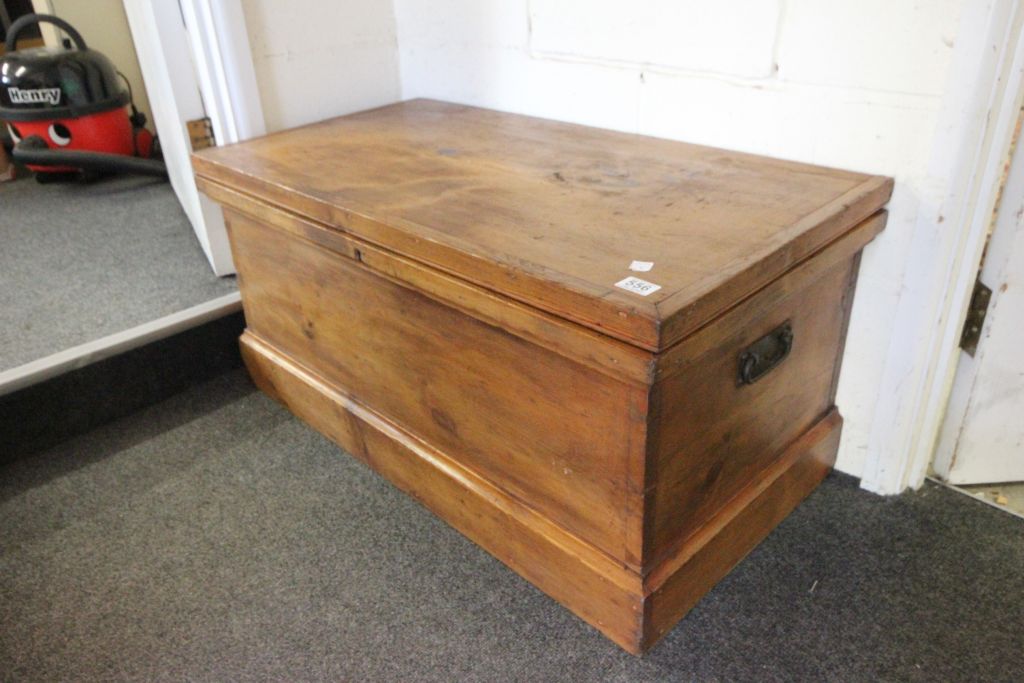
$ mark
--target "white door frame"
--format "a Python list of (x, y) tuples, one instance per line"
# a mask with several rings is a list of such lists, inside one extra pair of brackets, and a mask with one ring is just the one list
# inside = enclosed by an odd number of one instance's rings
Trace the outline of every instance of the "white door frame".
[(232, 274), (234, 269), (221, 209), (211, 200), (198, 192), (190, 163), (191, 145), (185, 122), (209, 115), (218, 144), (231, 143), (266, 132), (240, 0), (150, 0), (122, 0), (150, 100), (154, 123), (159, 133), (171, 183), (216, 275)]
[(861, 486), (879, 493), (894, 494), (923, 483), (947, 406), (959, 355), (959, 336), (985, 244), (1024, 89), (1024, 2), (1020, 0), (995, 0), (991, 2), (965, 2), (928, 172), (942, 185), (935, 201), (923, 201), (915, 224), (908, 263), (869, 438), (869, 449)]
[[(1007, 481), (1010, 473), (995, 466), (999, 459), (978, 461), (976, 450), (973, 457), (965, 457), (973, 450), (967, 445), (964, 458), (956, 458), (958, 449), (965, 448), (962, 436), (967, 419), (979, 419), (979, 413), (998, 408), (977, 404), (980, 397), (976, 392), (976, 385), (986, 357), (994, 354), (997, 362), (1000, 355), (1019, 351), (1005, 335), (1008, 324), (1012, 324), (1005, 311), (1000, 315), (994, 315), (1001, 307), (1007, 280), (1014, 279), (1012, 260), (1016, 255), (1019, 265), (1021, 242), (1024, 238), (1019, 217), (1024, 208), (1024, 149), (1018, 129), (1018, 137), (1001, 194), (992, 232), (980, 274), (981, 281), (993, 288), (988, 315), (979, 334), (981, 341), (974, 356), (961, 356), (957, 369), (947, 412), (940, 432), (933, 465), (934, 474), (943, 480), (956, 484), (964, 482), (979, 483)], [(988, 342), (996, 318), (1000, 318), (996, 336)], [(1004, 412), (994, 414), (1006, 417)], [(975, 428), (973, 438), (978, 439)], [(1015, 291), (1008, 296), (1018, 296)]]
[(199, 86), (214, 133), (218, 145), (230, 144), (266, 134), (266, 129), (244, 16), (240, 0), (179, 0), (180, 5), (190, 40)]

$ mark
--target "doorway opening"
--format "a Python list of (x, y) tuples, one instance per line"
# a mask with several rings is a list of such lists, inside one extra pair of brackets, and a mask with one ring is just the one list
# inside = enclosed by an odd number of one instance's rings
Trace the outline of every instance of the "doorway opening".
[[(168, 179), (128, 173), (68, 172), (56, 182), (39, 182), (62, 174), (48, 172), (57, 167), (17, 163), (12, 152), (27, 124), (16, 120), (4, 120), (0, 172), (0, 239), (5, 247), (0, 253), (0, 309), (5, 324), (0, 327), (0, 392), (22, 386), (47, 373), (76, 350), (94, 359), (105, 341), (120, 342), (157, 321), (196, 307), (208, 308), (212, 302), (237, 309), (237, 286), (233, 278), (215, 275), (178, 197)], [(136, 113), (146, 118), (145, 129), (160, 136), (153, 126), (153, 108), (122, 0), (101, 0), (85, 3), (69, 0), (3, 0), (0, 17), (5, 41), (10, 27), (28, 14), (53, 15), (73, 26), (72, 34), (47, 21), (27, 23), (14, 37), (14, 51), (43, 63), (57, 55), (63, 60), (79, 49), (74, 40), (76, 30), (90, 52), (98, 52), (111, 62), (119, 77), (114, 95), (128, 94), (125, 104), (111, 107), (110, 116), (126, 119)], [(79, 120), (69, 112), (60, 112), (69, 121), (57, 120), (50, 128), (73, 126)]]

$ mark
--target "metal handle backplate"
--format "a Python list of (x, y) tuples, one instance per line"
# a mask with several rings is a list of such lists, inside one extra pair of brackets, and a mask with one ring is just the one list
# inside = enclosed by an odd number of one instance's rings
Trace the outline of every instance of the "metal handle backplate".
[(740, 355), (737, 382), (741, 386), (755, 383), (783, 361), (789, 354), (792, 348), (793, 340), (793, 333), (791, 323), (787, 321), (750, 345)]

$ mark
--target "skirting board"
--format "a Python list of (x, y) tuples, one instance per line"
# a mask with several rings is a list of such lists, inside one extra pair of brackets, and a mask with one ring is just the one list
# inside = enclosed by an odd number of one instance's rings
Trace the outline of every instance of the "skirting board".
[(562, 529), (487, 480), (350, 397), (341, 390), (247, 331), (241, 338), (242, 356), (257, 386), (316, 429), (416, 499), (448, 523), (629, 652), (637, 655), (648, 649), (777, 525), (828, 473), (835, 458), (842, 421), (834, 408), (786, 449), (762, 477), (727, 504), (713, 520), (645, 576), (625, 568), (604, 553)]

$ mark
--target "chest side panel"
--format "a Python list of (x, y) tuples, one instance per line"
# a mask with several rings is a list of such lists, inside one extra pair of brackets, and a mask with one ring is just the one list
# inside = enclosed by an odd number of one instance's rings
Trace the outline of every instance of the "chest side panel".
[(227, 212), (249, 331), (298, 363), (315, 371), (351, 396), (478, 473), (583, 540), (624, 561), (639, 556), (639, 533), (629, 532), (629, 512), (638, 506), (629, 499), (629, 454), (642, 452), (641, 434), (646, 412), (646, 392), (494, 327), (368, 270), (363, 264), (239, 214)]
[[(812, 260), (739, 305), (673, 349), (674, 362), (666, 364), (666, 376), (657, 382), (652, 393), (652, 427), (649, 448), (648, 485), (650, 489), (645, 523), (645, 567), (651, 567), (680, 547), (746, 486), (751, 486), (788, 446), (830, 410), (859, 257), (859, 248), (878, 231), (870, 223), (848, 238), (846, 243)], [(787, 324), (792, 333), (790, 353), (751, 385), (740, 381), (743, 353), (752, 350), (770, 358), (773, 350), (757, 343), (764, 338), (774, 338)]]

